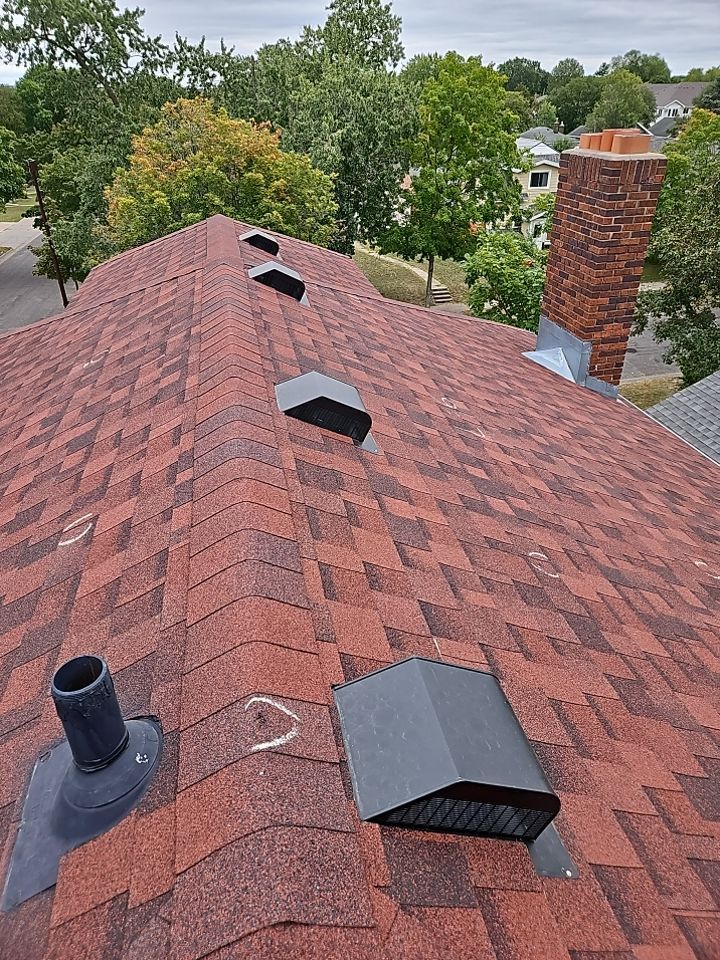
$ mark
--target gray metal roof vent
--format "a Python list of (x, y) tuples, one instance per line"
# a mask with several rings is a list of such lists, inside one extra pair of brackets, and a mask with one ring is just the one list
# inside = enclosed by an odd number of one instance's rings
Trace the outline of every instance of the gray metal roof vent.
[(259, 230), (251, 230), (240, 236), (239, 240), (247, 243), (269, 254), (274, 257), (278, 256), (280, 248), (278, 241), (269, 235)]
[(378, 452), (370, 431), (372, 421), (356, 388), (316, 371), (312, 371), (276, 385), (275, 392), (279, 409), (290, 416), (351, 438), (355, 443), (372, 452)]
[[(496, 678), (490, 674), (420, 657), (412, 657), (333, 688), (358, 809), (361, 819), (401, 827), (523, 840), (531, 844), (548, 828), (560, 809), (560, 801), (551, 788), (520, 725)], [(570, 876), (575, 869), (564, 864), (560, 876)]]
[(42, 755), (34, 767), (24, 804), (21, 823), (13, 850), (2, 901), (2, 910), (8, 910), (56, 883), (59, 860), (66, 852), (103, 833), (121, 821), (138, 803), (153, 779), (161, 757), (162, 733), (159, 721), (151, 717), (123, 720), (111, 676), (105, 660), (95, 656), (81, 656), (66, 662), (54, 675), (51, 693), (67, 739)]
[(247, 272), (249, 277), (272, 288), (281, 293), (291, 297), (307, 306), (308, 301), (305, 291), (305, 283), (297, 272), (286, 266), (276, 261), (269, 261), (251, 269)]

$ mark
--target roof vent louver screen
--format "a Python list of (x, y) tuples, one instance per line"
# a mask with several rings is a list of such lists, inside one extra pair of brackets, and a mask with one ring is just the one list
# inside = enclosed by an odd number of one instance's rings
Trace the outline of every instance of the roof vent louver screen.
[(259, 230), (251, 230), (240, 236), (239, 240), (247, 243), (269, 254), (274, 257), (278, 256), (280, 248), (278, 242), (271, 236)]
[(548, 827), (560, 809), (560, 802), (548, 783), (530, 745), (496, 678), (487, 673), (415, 656), (334, 688), (357, 806), (362, 819), (395, 826), (533, 841)]
[(269, 261), (251, 269), (248, 272), (248, 277), (298, 301), (306, 306), (308, 302), (305, 290), (305, 283), (297, 272), (286, 266), (275, 261)]
[(351, 438), (357, 445), (367, 444), (372, 421), (356, 388), (349, 384), (337, 380), (316, 371), (276, 384), (275, 391), (279, 409), (290, 416)]

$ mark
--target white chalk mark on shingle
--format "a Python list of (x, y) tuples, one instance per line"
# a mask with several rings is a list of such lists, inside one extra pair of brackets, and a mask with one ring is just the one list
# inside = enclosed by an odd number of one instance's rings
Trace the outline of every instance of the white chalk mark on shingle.
[(442, 396), (441, 399), (441, 403), (445, 406), (451, 409), (456, 410), (458, 409), (457, 405), (454, 401), (447, 397)]
[[(709, 566), (705, 561), (696, 559), (692, 561), (696, 566), (700, 568), (705, 568)], [(720, 581), (720, 575), (716, 575), (714, 574), (708, 573), (708, 576), (712, 579)]]
[(62, 533), (64, 534), (69, 532), (84, 522), (89, 521), (81, 532), (67, 539), (59, 541), (58, 546), (66, 546), (71, 545), (77, 542), (89, 533), (93, 526), (92, 515), (86, 515), (69, 524), (63, 529)]
[(559, 578), (560, 574), (557, 572), (549, 570), (542, 566), (533, 562), (533, 559), (549, 564), (551, 563), (550, 559), (543, 553), (538, 551), (531, 551), (527, 554), (531, 561), (531, 566), (538, 572), (552, 578)]
[(299, 735), (300, 718), (291, 710), (281, 703), (265, 696), (252, 696), (245, 705), (245, 712), (253, 703), (263, 703), (272, 707), (280, 711), (294, 721), (290, 729), (285, 733), (273, 740), (263, 742), (256, 744), (249, 749), (251, 753), (275, 748), (283, 745), (289, 742)]
[(105, 350), (98, 356), (87, 361), (83, 365), (83, 369), (85, 369), (100, 362), (103, 358), (109, 351)]

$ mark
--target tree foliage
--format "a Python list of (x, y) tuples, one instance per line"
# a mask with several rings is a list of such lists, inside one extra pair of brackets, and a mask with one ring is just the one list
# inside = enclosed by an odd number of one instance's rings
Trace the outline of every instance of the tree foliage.
[(544, 126), (552, 129), (558, 120), (557, 108), (553, 102), (547, 98), (543, 98), (536, 105), (533, 112), (533, 121), (536, 126)]
[(542, 95), (547, 91), (550, 73), (543, 69), (539, 61), (533, 61), (526, 58), (516, 57), (508, 60), (501, 64), (497, 68), (499, 72), (507, 77), (507, 89), (512, 90), (523, 90), (532, 95)]
[(538, 329), (541, 303), (545, 279), (545, 257), (532, 241), (515, 231), (485, 232), (479, 236), (475, 251), (466, 258), (466, 281), (470, 289), (468, 299), (473, 315), (534, 331)]
[(113, 0), (4, 0), (0, 18), (0, 46), (6, 51), (6, 59), (31, 66), (41, 64), (53, 67), (74, 66), (97, 83), (116, 107), (120, 106), (118, 86), (132, 73), (142, 69), (154, 69), (164, 58), (166, 52), (158, 37), (153, 39), (146, 36), (140, 24), (143, 11), (139, 9), (119, 11)]
[(535, 197), (524, 209), (524, 217), (526, 221), (530, 221), (534, 217), (539, 214), (543, 214), (542, 227), (543, 231), (549, 238), (553, 223), (556, 200), (556, 193), (548, 192)]
[(655, 100), (651, 92), (637, 75), (625, 69), (618, 69), (605, 79), (599, 99), (587, 119), (588, 126), (593, 130), (599, 131), (610, 128), (624, 128), (634, 126), (638, 123), (650, 123), (654, 117), (656, 109)]
[(695, 101), (696, 106), (714, 113), (720, 115), (720, 77), (710, 82), (708, 86)]
[(16, 159), (17, 141), (13, 132), (4, 127), (0, 126), (0, 212), (4, 209), (6, 203), (15, 199), (22, 193), (25, 183), (25, 178), (23, 169)]
[(684, 78), (685, 81), (696, 82), (711, 81), (720, 79), (720, 65), (712, 67), (706, 68), (697, 67), (690, 70)]
[(465, 60), (453, 52), (444, 57), (436, 77), (427, 81), (422, 92), (419, 114), (419, 132), (409, 147), (411, 168), (415, 171), (411, 187), (401, 198), (394, 218), (381, 240), (381, 249), (411, 258), (425, 258), (429, 262), (427, 298), (429, 302), (434, 260), (436, 256), (460, 259), (474, 247), (474, 229), (480, 224), (501, 222), (519, 209), (520, 189), (513, 176), (513, 169), (522, 165), (515, 143), (513, 131), (514, 116), (507, 108), (502, 76), (475, 58)]
[(720, 208), (720, 117), (702, 109), (695, 109), (677, 138), (666, 146), (668, 165), (654, 224), (651, 249), (661, 266), (665, 279), (663, 289), (641, 293), (638, 302), (636, 331), (642, 331), (652, 317), (658, 317), (654, 330), (655, 340), (668, 343), (665, 360), (679, 364), (686, 386), (720, 369), (720, 219), (716, 213)]
[(552, 101), (556, 108), (559, 119), (563, 122), (566, 131), (569, 132), (579, 126), (584, 125), (588, 117), (592, 112), (601, 96), (605, 80), (596, 76), (589, 76), (571, 80), (562, 86), (553, 90)]
[(505, 90), (505, 103), (506, 107), (516, 118), (513, 129), (518, 134), (528, 129), (534, 123), (534, 106), (532, 98), (527, 94), (520, 90)]
[(335, 246), (343, 252), (351, 254), (356, 240), (375, 241), (391, 218), (402, 179), (408, 168), (407, 142), (413, 134), (415, 114), (409, 109), (406, 88), (395, 73), (371, 69), (355, 61), (335, 60), (325, 66), (320, 80), (315, 83), (305, 80), (301, 83), (291, 125), (282, 142), (289, 147), (309, 155), (316, 166), (335, 177), (335, 195), (338, 206), (339, 232)]
[(369, 68), (377, 70), (395, 69), (405, 54), (400, 38), (401, 19), (393, 14), (390, 3), (385, 4), (380, 0), (332, 0), (328, 7), (329, 14), (324, 25), (318, 32), (323, 55), (334, 62), (356, 61)]
[(246, 121), (231, 119), (223, 108), (215, 109), (207, 99), (179, 100), (164, 107), (159, 121), (134, 138), (128, 169), (120, 169), (107, 193), (108, 205), (107, 227), (98, 231), (100, 256), (142, 244), (218, 213), (327, 246), (334, 237), (336, 207), (332, 197), (332, 179), (314, 168), (308, 157), (280, 150), (279, 137), (264, 126), (256, 126)]
[(577, 59), (572, 57), (561, 59), (550, 72), (550, 74), (547, 88), (550, 93), (575, 79), (584, 77), (585, 73), (583, 65)]
[(25, 120), (18, 97), (16, 86), (0, 84), (0, 126), (10, 130), (18, 136), (25, 132)]
[(402, 68), (400, 75), (412, 99), (418, 99), (426, 82), (430, 79), (436, 77), (438, 70), (442, 63), (442, 57), (436, 53), (429, 54), (419, 54), (410, 59)]
[(633, 49), (624, 54), (613, 57), (608, 64), (604, 64), (601, 68), (605, 74), (610, 75), (619, 70), (626, 70), (640, 78), (643, 82), (656, 83), (671, 83), (671, 73), (667, 62), (658, 53), (652, 54), (643, 53), (637, 49)]

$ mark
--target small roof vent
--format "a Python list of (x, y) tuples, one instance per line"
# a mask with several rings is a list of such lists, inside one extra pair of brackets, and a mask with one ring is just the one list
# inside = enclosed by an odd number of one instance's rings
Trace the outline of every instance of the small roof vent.
[(240, 236), (239, 240), (247, 243), (269, 254), (274, 257), (278, 257), (280, 248), (278, 241), (269, 235), (259, 230), (251, 230)]
[(561, 803), (549, 785), (525, 735), (496, 678), (488, 673), (414, 656), (334, 688), (358, 811), (363, 820), (402, 827), (534, 841), (550, 824), (559, 811)]
[(2, 901), (2, 910), (8, 910), (55, 884), (60, 858), (70, 850), (103, 833), (121, 821), (138, 803), (152, 781), (161, 757), (162, 734), (159, 722), (153, 717), (123, 720), (107, 663), (98, 656), (81, 656), (66, 662), (54, 675), (51, 693), (67, 739), (41, 756), (34, 767), (23, 808), (21, 823), (13, 850)]
[(249, 277), (274, 289), (278, 292), (291, 297), (304, 305), (308, 304), (306, 293), (305, 283), (297, 272), (286, 266), (276, 261), (269, 261), (247, 271)]
[(275, 392), (279, 409), (289, 416), (351, 438), (355, 443), (372, 452), (378, 452), (370, 431), (372, 421), (356, 388), (316, 371), (312, 371), (276, 385)]

